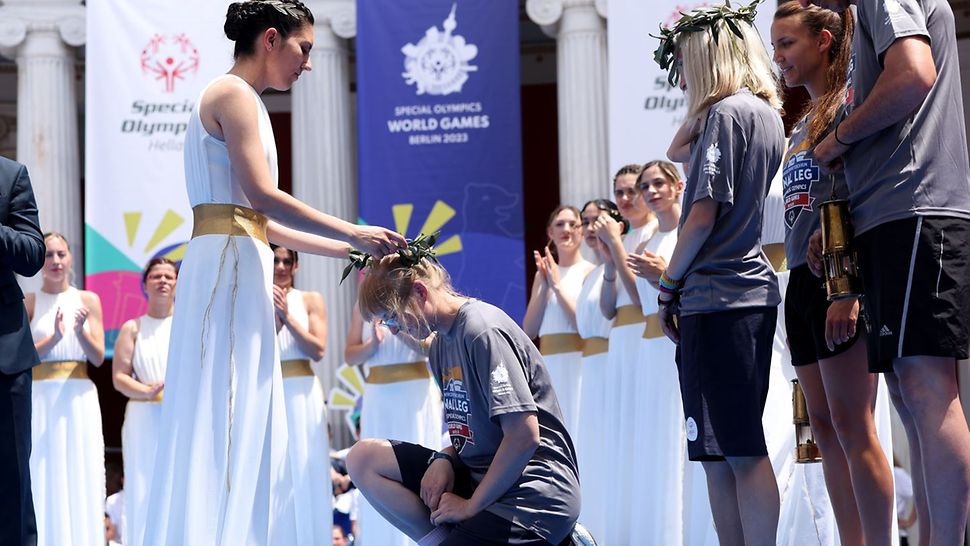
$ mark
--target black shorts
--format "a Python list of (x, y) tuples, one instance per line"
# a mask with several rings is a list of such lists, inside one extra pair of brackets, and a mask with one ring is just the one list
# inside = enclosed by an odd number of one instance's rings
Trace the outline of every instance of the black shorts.
[[(451, 546), (466, 545), (470, 546), (487, 545), (553, 546), (532, 531), (519, 526), (490, 512), (483, 510), (471, 518), (454, 525), (450, 533), (441, 546)], [(399, 441), (391, 441), (391, 445), (398, 463), (404, 487), (420, 496), (420, 484), (428, 466), (428, 460), (434, 451), (423, 446)], [(470, 498), (477, 485), (472, 478), (467, 467), (460, 464), (455, 468), (455, 480), (453, 493), (464, 498)]]
[(828, 349), (825, 339), (825, 327), (827, 312), (829, 305), (823, 279), (815, 276), (805, 264), (791, 270), (784, 303), (785, 322), (792, 363), (796, 367), (815, 363), (822, 359), (830, 358), (844, 352), (853, 346), (864, 326), (859, 324), (853, 337), (844, 343), (836, 345), (834, 352)]
[(856, 237), (860, 265), (865, 295), (863, 307), (870, 330), (868, 334), (869, 368), (872, 372), (893, 372), (893, 359), (910, 356), (932, 356), (965, 359), (968, 355), (968, 314), (970, 310), (970, 220), (948, 217), (915, 217), (882, 224)]
[(777, 307), (755, 307), (680, 317), (679, 324), (681, 339), (676, 353), (685, 416), (689, 459), (695, 461), (718, 461), (726, 457), (767, 456), (762, 420), (768, 389), (773, 340), (777, 315)]

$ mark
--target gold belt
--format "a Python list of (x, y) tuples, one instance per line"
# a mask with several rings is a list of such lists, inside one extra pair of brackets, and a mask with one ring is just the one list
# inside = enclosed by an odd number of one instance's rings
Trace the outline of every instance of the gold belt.
[(152, 403), (158, 403), (162, 402), (163, 398), (163, 391), (161, 391), (153, 397), (149, 399), (129, 399), (129, 402)]
[(583, 347), (583, 342), (581, 337), (575, 333), (565, 333), (561, 334), (551, 334), (540, 336), (540, 353), (545, 356), (582, 351)]
[(582, 353), (584, 357), (592, 356), (608, 352), (608, 338), (600, 337), (592, 337), (583, 340), (583, 349)]
[(308, 359), (289, 359), (281, 361), (282, 373), (283, 378), (315, 376)]
[(417, 361), (415, 362), (374, 366), (370, 367), (365, 382), (373, 384), (387, 384), (422, 379), (426, 379), (431, 377), (425, 361)]
[(665, 337), (661, 325), (658, 314), (650, 314), (645, 317), (645, 328), (642, 337), (645, 339), (653, 339)]
[(787, 271), (787, 263), (785, 251), (783, 243), (772, 243), (761, 246), (774, 270), (777, 272)]
[(613, 323), (613, 327), (625, 326), (640, 323), (645, 320), (639, 305), (630, 304), (618, 307)]
[(194, 221), (192, 239), (203, 235), (220, 234), (234, 236), (247, 236), (268, 244), (266, 229), (268, 220), (264, 215), (250, 208), (232, 204), (203, 204), (193, 207)]
[(32, 380), (37, 381), (56, 379), (88, 379), (86, 362), (76, 361), (51, 361), (49, 362), (43, 362), (32, 368)]

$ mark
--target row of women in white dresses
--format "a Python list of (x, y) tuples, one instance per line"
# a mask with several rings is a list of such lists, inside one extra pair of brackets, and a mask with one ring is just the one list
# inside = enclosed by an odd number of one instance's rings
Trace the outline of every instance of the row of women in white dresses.
[[(540, 350), (544, 337), (576, 333), (582, 340), (580, 352), (542, 351), (577, 451), (583, 495), (582, 522), (603, 545), (658, 544), (717, 545), (717, 539), (709, 506), (706, 479), (701, 464), (686, 461), (684, 422), (674, 344), (660, 332), (655, 320), (658, 292), (645, 279), (637, 278), (639, 301), (635, 303), (618, 281), (615, 319), (607, 320), (599, 309), (604, 267), (591, 269), (583, 263), (560, 268), (561, 290), (576, 300), (576, 327), (572, 325), (554, 294), (550, 296), (540, 329)], [(839, 540), (820, 465), (794, 464), (795, 436), (792, 421), (792, 370), (788, 353), (783, 313), (779, 313), (771, 372), (771, 384), (763, 420), (768, 450), (777, 478), (782, 501), (778, 545), (839, 544)], [(658, 232), (655, 221), (624, 235), (623, 244), (628, 254), (641, 247), (668, 260), (676, 243), (676, 231)], [(775, 184), (766, 202), (764, 244), (782, 243), (784, 236), (780, 187)], [(892, 457), (888, 393), (881, 378), (875, 418), (886, 457)], [(782, 292), (787, 284), (787, 273), (780, 263), (778, 274)]]
[[(31, 475), (40, 546), (99, 546), (104, 544), (104, 499), (105, 485), (104, 450), (98, 394), (93, 383), (85, 377), (35, 379), (33, 386)], [(324, 394), (319, 381), (314, 375), (296, 374), (283, 378), (288, 432), (288, 455), (293, 475), (294, 510), (301, 544), (329, 544), (332, 519), (329, 452)], [(148, 514), (147, 505), (160, 429), (161, 401), (131, 401), (127, 404), (122, 434), (125, 479), (124, 522), (119, 522), (125, 545), (141, 545)], [(132, 361), (134, 377), (144, 384), (164, 383), (173, 317), (157, 318), (141, 316)], [(58, 308), (68, 317), (82, 305), (79, 290), (71, 288), (56, 295), (38, 291), (31, 328), (35, 340), (51, 335)], [(41, 362), (85, 361), (85, 356), (73, 330), (68, 328), (61, 339)], [(308, 356), (301, 352), (288, 329), (282, 328), (278, 335), (281, 359), (287, 361), (309, 361)], [(307, 328), (308, 318), (300, 290), (291, 290), (287, 295), (289, 311), (294, 320)]]

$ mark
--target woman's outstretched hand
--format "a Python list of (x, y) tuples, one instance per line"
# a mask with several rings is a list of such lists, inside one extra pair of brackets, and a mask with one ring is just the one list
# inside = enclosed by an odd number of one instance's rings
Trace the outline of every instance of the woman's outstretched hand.
[(404, 236), (386, 228), (374, 226), (356, 226), (356, 232), (348, 241), (354, 248), (378, 258), (382, 257), (395, 252), (399, 249), (408, 247)]

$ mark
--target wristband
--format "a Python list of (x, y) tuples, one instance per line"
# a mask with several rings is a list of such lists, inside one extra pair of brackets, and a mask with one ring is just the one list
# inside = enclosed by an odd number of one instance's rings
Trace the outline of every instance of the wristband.
[(839, 127), (841, 124), (838, 125), (837, 124), (834, 131), (834, 135), (836, 142), (843, 146), (850, 147), (854, 144), (842, 141), (839, 137), (838, 132)]
[(604, 282), (606, 282), (610, 283), (615, 282), (616, 279), (615, 275), (613, 278), (607, 278), (604, 274), (603, 278)]
[(675, 293), (679, 290), (682, 285), (681, 281), (674, 280), (669, 277), (665, 270), (659, 278), (658, 283), (661, 291), (667, 293)]

